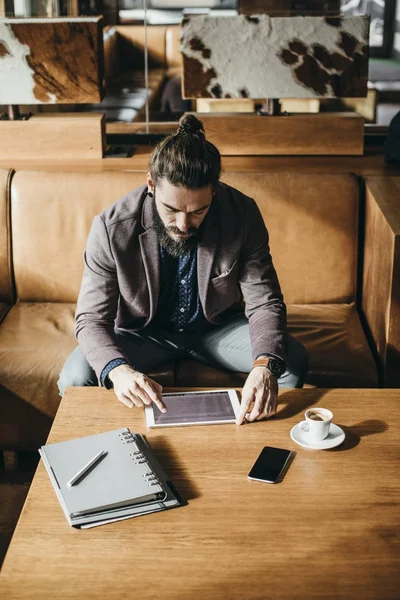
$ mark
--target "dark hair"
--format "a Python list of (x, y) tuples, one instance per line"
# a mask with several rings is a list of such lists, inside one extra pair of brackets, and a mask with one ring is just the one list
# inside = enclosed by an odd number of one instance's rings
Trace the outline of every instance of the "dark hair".
[(206, 140), (203, 123), (190, 113), (181, 117), (177, 131), (158, 144), (152, 153), (149, 165), (149, 170), (155, 186), (163, 177), (174, 186), (180, 186), (192, 189), (199, 189), (210, 184), (215, 185), (219, 180), (221, 169), (221, 157), (217, 148), (210, 142)]

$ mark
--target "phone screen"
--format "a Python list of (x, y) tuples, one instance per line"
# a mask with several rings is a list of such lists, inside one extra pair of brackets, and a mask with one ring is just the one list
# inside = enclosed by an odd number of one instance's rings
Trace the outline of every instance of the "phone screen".
[(291, 451), (283, 449), (271, 447), (264, 447), (248, 475), (248, 479), (252, 479), (272, 483), (277, 483), (279, 480), (281, 475), (288, 463), (292, 455)]

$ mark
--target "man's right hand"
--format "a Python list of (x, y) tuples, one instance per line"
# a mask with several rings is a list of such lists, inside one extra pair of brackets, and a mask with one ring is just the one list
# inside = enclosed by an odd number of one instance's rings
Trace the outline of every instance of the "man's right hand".
[(142, 373), (135, 370), (127, 364), (123, 364), (118, 366), (111, 370), (108, 376), (113, 384), (114, 392), (118, 400), (130, 408), (134, 406), (142, 407), (145, 405), (150, 405), (153, 401), (162, 412), (166, 412), (166, 408), (162, 400), (161, 394), (163, 389), (161, 385), (156, 382)]

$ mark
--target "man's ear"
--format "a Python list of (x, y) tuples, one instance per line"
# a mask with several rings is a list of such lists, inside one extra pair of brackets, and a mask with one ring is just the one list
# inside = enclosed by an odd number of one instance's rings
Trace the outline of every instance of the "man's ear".
[(150, 192), (154, 193), (154, 185), (150, 172), (148, 172), (147, 175), (147, 185), (149, 189)]

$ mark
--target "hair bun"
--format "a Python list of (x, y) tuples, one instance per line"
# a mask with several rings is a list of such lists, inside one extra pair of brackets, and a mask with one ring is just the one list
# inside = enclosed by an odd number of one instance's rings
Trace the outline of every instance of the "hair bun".
[(179, 122), (179, 127), (177, 131), (178, 134), (187, 135), (195, 135), (201, 137), (205, 139), (204, 127), (202, 122), (193, 115), (191, 114), (187, 114), (182, 117)]

